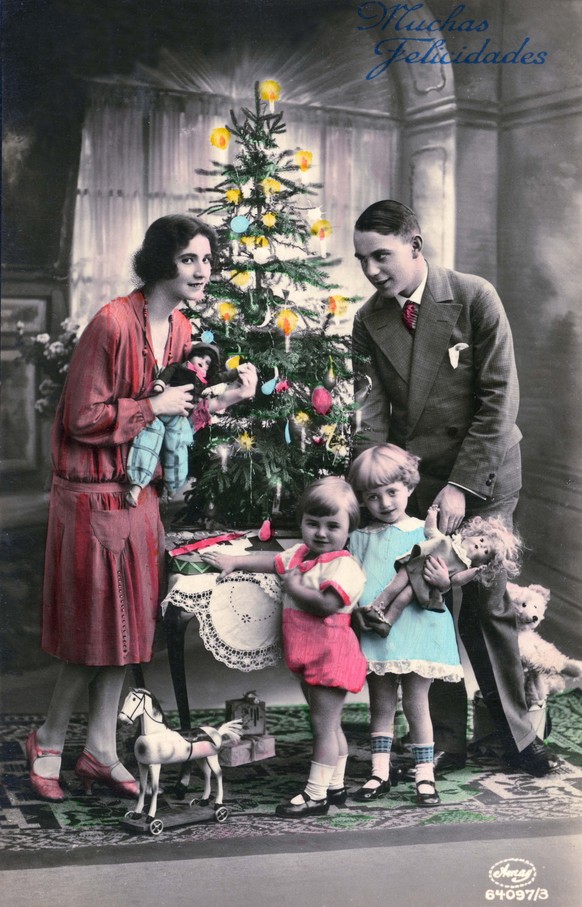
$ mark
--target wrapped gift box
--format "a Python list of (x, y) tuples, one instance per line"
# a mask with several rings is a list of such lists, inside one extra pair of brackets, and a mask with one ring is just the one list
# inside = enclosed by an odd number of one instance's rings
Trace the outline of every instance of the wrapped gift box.
[(220, 752), (219, 758), (221, 765), (233, 767), (255, 762), (275, 756), (275, 738), (270, 735), (261, 735), (263, 736), (249, 737), (245, 738), (233, 747), (225, 748)]
[(197, 575), (212, 572), (217, 572), (215, 568), (202, 560), (197, 552), (177, 556), (167, 555), (167, 568), (169, 573), (185, 575)]
[(265, 702), (261, 701), (254, 692), (245, 693), (241, 699), (226, 700), (226, 721), (237, 720), (241, 720), (242, 724), (242, 736), (245, 737), (265, 734), (266, 728), (266, 707)]

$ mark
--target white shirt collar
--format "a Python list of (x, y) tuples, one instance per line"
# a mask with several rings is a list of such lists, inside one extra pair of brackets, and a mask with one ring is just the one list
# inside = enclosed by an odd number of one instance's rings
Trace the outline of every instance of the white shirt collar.
[(428, 277), (428, 269), (425, 262), (425, 271), (423, 279), (414, 292), (409, 296), (404, 296), (398, 293), (395, 298), (396, 298), (401, 309), (404, 307), (405, 302), (409, 300), (420, 306), (421, 301), (426, 285)]

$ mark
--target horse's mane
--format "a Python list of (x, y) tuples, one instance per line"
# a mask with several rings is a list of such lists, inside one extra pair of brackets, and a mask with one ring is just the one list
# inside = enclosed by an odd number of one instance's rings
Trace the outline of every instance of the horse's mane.
[(156, 711), (160, 713), (163, 721), (165, 722), (165, 715), (163, 710), (156, 696), (149, 690), (145, 688), (134, 688), (134, 692), (139, 694), (143, 694), (149, 696), (153, 707)]

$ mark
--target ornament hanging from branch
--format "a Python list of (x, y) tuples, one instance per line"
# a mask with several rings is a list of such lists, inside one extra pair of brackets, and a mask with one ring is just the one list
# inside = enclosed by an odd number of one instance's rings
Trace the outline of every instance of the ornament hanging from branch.
[(331, 394), (329, 392), (326, 388), (320, 385), (313, 390), (311, 397), (311, 401), (314, 411), (319, 415), (325, 416), (331, 411), (333, 403)]
[(322, 380), (324, 387), (329, 390), (333, 390), (337, 384), (337, 380), (336, 375), (333, 364), (333, 360), (330, 355), (328, 368)]

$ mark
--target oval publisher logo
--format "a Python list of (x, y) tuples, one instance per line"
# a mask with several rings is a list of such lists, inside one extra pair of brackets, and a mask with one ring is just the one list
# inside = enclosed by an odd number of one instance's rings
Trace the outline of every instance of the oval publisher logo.
[(532, 884), (536, 877), (536, 869), (533, 863), (527, 860), (519, 858), (508, 858), (497, 862), (489, 869), (489, 877), (492, 883), (502, 888), (516, 889)]

